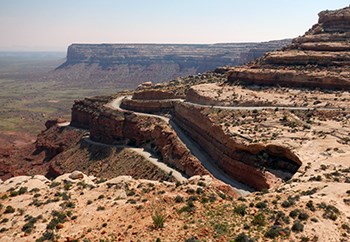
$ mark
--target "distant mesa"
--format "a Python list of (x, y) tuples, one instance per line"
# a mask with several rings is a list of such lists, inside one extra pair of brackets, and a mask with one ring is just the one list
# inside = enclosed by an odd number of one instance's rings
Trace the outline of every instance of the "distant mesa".
[(243, 67), (232, 68), (229, 78), (229, 82), (236, 82), (248, 84), (275, 85), (288, 86), (309, 87), (330, 88), (350, 90), (350, 6), (342, 9), (333, 11), (323, 11), (319, 13), (319, 21), (308, 31), (303, 36), (293, 39), (292, 44), (281, 50), (271, 52), (266, 54), (261, 58), (250, 63)]
[(290, 39), (281, 40), (258, 43), (239, 43), (217, 44), (205, 45), (207, 44), (72, 44), (68, 49), (66, 62), (57, 68), (54, 73), (67, 81), (74, 82), (81, 82), (94, 84), (115, 85), (118, 87), (134, 88), (141, 83), (151, 81), (156, 84), (157, 83), (171, 80), (181, 76), (187, 76), (212, 70), (220, 66), (235, 66), (244, 64), (256, 58), (260, 57), (268, 51), (279, 49), (291, 43)]

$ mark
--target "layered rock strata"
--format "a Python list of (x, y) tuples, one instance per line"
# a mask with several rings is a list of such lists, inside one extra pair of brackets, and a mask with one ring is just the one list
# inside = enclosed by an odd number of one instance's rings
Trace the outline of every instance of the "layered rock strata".
[[(292, 175), (297, 171), (301, 164), (299, 158), (288, 149), (284, 147), (270, 144), (271, 145), (255, 144), (247, 145), (238, 141), (236, 137), (232, 137), (225, 133), (220, 126), (215, 125), (210, 119), (201, 112), (201, 108), (196, 107), (183, 103), (177, 103), (175, 106), (174, 117), (178, 125), (194, 140), (207, 152), (215, 163), (223, 170), (237, 180), (259, 190), (272, 187), (281, 182), (282, 178), (274, 171), (279, 170)], [(270, 161), (260, 159), (263, 156), (269, 157)]]
[(243, 67), (232, 68), (228, 80), (231, 82), (237, 82), (245, 84), (274, 85), (301, 87), (336, 89), (350, 90), (350, 46), (349, 42), (350, 32), (350, 7), (342, 9), (333, 11), (324, 11), (319, 14), (319, 19), (318, 24), (314, 25), (306, 34), (293, 40), (292, 44), (282, 50), (268, 53), (256, 61), (254, 61)]
[[(282, 178), (276, 170), (282, 171), (290, 174), (289, 178), (297, 171), (301, 164), (299, 158), (288, 149), (284, 147), (270, 144), (270, 145), (255, 144), (247, 145), (240, 142), (235, 138), (225, 134), (221, 127), (216, 125), (206, 116), (201, 113), (202, 108), (197, 107), (178, 101), (154, 100), (143, 100), (123, 99), (122, 107), (132, 111), (155, 113), (162, 113), (166, 104), (166, 110), (171, 112), (177, 124), (194, 140), (198, 143), (218, 166), (233, 178), (252, 187), (259, 190), (272, 187), (281, 182), (285, 177)], [(258, 158), (264, 155), (269, 157), (270, 162)]]

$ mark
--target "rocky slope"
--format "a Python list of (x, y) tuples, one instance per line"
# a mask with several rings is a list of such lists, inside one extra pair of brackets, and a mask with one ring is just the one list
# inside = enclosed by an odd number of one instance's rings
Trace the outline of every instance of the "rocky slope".
[(51, 74), (53, 78), (68, 81), (75, 83), (89, 83), (98, 87), (101, 83), (120, 88), (134, 88), (139, 84), (146, 81), (151, 81), (156, 83), (170, 80), (181, 76), (185, 76), (205, 72), (213, 69), (219, 66), (229, 65), (234, 66), (242, 64), (261, 56), (268, 51), (279, 49), (290, 43), (290, 40), (283, 40), (279, 41), (275, 41), (256, 43), (220, 44), (206, 45), (182, 45), (158, 44), (72, 44), (68, 49), (66, 62), (60, 66)]
[(228, 80), (233, 83), (238, 82), (248, 84), (271, 85), (292, 86), (322, 88), (335, 89), (333, 88), (348, 90), (350, 89), (350, 48), (349, 41), (350, 31), (349, 27), (350, 11), (350, 7), (333, 11), (324, 11), (319, 14), (319, 21), (304, 35), (293, 40), (291, 45), (281, 50), (268, 53), (256, 61), (250, 63), (246, 66), (232, 69)]
[(1, 199), (0, 210), (0, 241), (139, 241), (254, 241), (346, 241), (350, 232), (348, 217), (350, 213), (342, 199), (349, 201), (349, 191), (345, 185), (329, 183), (325, 186), (319, 183), (300, 184), (292, 190), (293, 185), (287, 184), (278, 189), (263, 193), (257, 193), (245, 199), (234, 199), (215, 189), (215, 181), (208, 176), (191, 178), (188, 183), (182, 184), (144, 180), (135, 180), (127, 176), (116, 177), (107, 181), (75, 171), (56, 178), (53, 182), (42, 176), (18, 176), (0, 184), (0, 195)]
[(90, 134), (86, 130), (73, 128), (68, 126), (60, 127), (56, 121), (49, 121), (46, 130), (40, 133), (34, 143), (25, 144), (21, 147), (10, 147), (0, 150), (0, 179), (6, 180), (14, 176), (23, 175), (44, 175), (50, 178), (54, 178), (65, 173), (79, 169), (87, 174), (93, 174), (103, 178), (111, 178), (120, 175), (129, 175), (135, 178), (139, 178), (159, 180), (174, 180), (171, 175), (167, 174), (151, 163), (141, 155), (128, 148), (103, 146), (94, 144), (83, 138)]

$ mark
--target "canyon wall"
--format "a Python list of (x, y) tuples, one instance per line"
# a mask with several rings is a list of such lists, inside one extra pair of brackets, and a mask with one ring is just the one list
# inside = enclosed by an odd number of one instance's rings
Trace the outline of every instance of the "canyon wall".
[[(235, 179), (259, 190), (272, 187), (281, 180), (276, 179), (276, 175), (272, 174), (273, 170), (279, 170), (293, 174), (297, 171), (301, 164), (300, 159), (287, 149), (281, 146), (272, 145), (254, 144), (248, 145), (238, 141), (237, 137), (231, 137), (223, 131), (222, 127), (216, 125), (205, 115), (201, 114), (201, 109), (184, 103), (177, 103), (175, 106), (174, 116), (177, 124), (194, 140), (204, 149), (217, 164), (218, 166)], [(268, 159), (261, 159), (262, 155), (266, 153)]]
[[(235, 179), (259, 190), (272, 187), (281, 182), (277, 170), (282, 171), (286, 174), (289, 173), (291, 177), (297, 171), (301, 164), (299, 158), (288, 149), (284, 147), (270, 144), (269, 145), (255, 144), (248, 145), (243, 142), (239, 141), (238, 137), (232, 137), (224, 132), (221, 126), (214, 124), (206, 115), (202, 114), (202, 108), (197, 107), (178, 101), (154, 100), (141, 100), (125, 99), (122, 104), (123, 107), (129, 110), (152, 113), (158, 113), (165, 110), (164, 106), (166, 105), (166, 111), (171, 111), (175, 121), (187, 134), (190, 137), (198, 143), (218, 166)], [(266, 160), (261, 158), (266, 156)]]

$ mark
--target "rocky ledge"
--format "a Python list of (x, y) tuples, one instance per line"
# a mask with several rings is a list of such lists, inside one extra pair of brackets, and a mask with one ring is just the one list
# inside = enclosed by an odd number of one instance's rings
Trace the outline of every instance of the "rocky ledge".
[(274, 51), (266, 54), (261, 58), (248, 64), (244, 67), (232, 68), (229, 78), (230, 83), (254, 84), (263, 85), (277, 85), (284, 86), (305, 87), (350, 90), (350, 47), (349, 43), (350, 29), (350, 7), (342, 9), (333, 11), (324, 11), (319, 14), (319, 22), (312, 27), (306, 34), (293, 40), (291, 45), (279, 51)]

